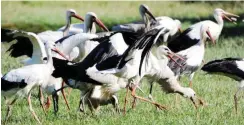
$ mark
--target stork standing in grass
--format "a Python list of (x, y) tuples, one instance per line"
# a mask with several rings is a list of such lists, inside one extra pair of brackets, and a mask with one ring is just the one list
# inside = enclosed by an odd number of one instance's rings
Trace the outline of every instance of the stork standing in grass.
[(202, 70), (211, 74), (218, 74), (226, 76), (231, 78), (235, 80), (240, 82), (240, 83), (239, 87), (234, 96), (235, 108), (236, 113), (237, 113), (237, 109), (238, 93), (242, 90), (244, 89), (244, 59), (242, 58), (223, 58), (225, 59), (214, 60), (209, 62), (202, 67)]
[[(45, 64), (35, 64), (12, 70), (6, 74), (1, 78), (1, 93), (5, 98), (7, 102), (7, 110), (5, 123), (6, 123), (11, 114), (12, 106), (19, 97), (23, 97), (28, 96), (28, 100), (29, 108), (32, 114), (36, 120), (40, 123), (40, 121), (32, 108), (31, 99), (31, 91), (34, 87), (41, 86), (46, 86), (48, 83), (49, 78), (51, 75), (54, 69), (53, 67), (53, 63), (51, 54), (51, 50), (52, 48), (55, 52), (57, 50), (51, 42), (46, 44), (46, 49), (48, 57), (46, 57), (47, 59), (47, 63)], [(8, 100), (13, 96), (13, 100)], [(28, 34), (31, 35), (35, 35), (33, 34)]]
[(209, 26), (209, 31), (212, 36), (213, 40), (215, 40), (216, 41), (219, 37), (223, 28), (224, 24), (224, 20), (222, 19), (226, 19), (234, 23), (235, 20), (230, 19), (229, 17), (239, 17), (239, 16), (225, 11), (219, 8), (216, 8), (213, 13), (214, 17), (217, 22), (216, 24), (215, 22), (208, 20), (199, 22), (193, 25), (192, 25), (187, 29), (179, 36), (174, 40), (168, 43), (168, 47), (175, 53), (186, 49), (198, 43), (199, 40), (201, 36), (200, 35), (200, 29), (203, 23)]
[[(61, 77), (67, 80), (71, 79), (82, 82), (79, 84), (67, 84), (74, 88), (78, 88), (79, 89), (81, 85), (85, 83), (102, 84), (106, 84), (106, 82), (100, 82), (102, 81), (93, 80), (96, 78), (91, 77), (88, 73), (90, 67), (94, 66), (94, 64), (99, 63), (98, 69), (100, 70), (111, 69), (108, 67), (115, 67), (122, 55), (129, 46), (134, 45), (133, 41), (130, 40), (146, 41), (148, 42), (158, 38), (159, 37), (157, 33), (158, 29), (154, 30), (156, 31), (152, 31), (143, 35), (144, 36), (133, 36), (133, 34), (129, 33), (115, 33), (110, 36), (108, 36), (104, 38), (97, 38), (103, 41), (95, 48), (92, 51), (82, 62), (72, 65), (66, 64), (68, 63), (60, 60), (58, 60), (54, 61), (56, 69), (53, 75), (56, 77)], [(130, 73), (126, 75), (126, 70), (124, 73), (124, 77), (125, 77), (129, 78), (127, 76), (131, 77), (132, 74), (136, 75), (137, 73), (136, 71), (130, 72)], [(126, 80), (121, 79), (122, 81), (120, 82), (124, 82), (128, 80), (124, 79)], [(108, 79), (104, 78), (105, 81), (110, 79)], [(121, 84), (114, 84), (119, 86)], [(115, 61), (114, 63), (110, 62), (111, 61)], [(160, 105), (154, 104), (158, 106)], [(109, 60), (110, 63), (108, 63)]]
[(210, 38), (214, 45), (215, 43), (209, 30), (210, 29), (209, 25), (205, 24), (204, 23), (201, 27), (200, 32), (200, 38), (197, 44), (196, 44), (192, 46), (187, 49), (181, 51), (176, 54), (183, 56), (182, 57), (187, 61), (180, 64), (184, 66), (182, 67), (177, 66), (179, 65), (175, 65), (175, 62), (170, 61), (168, 65), (175, 74), (178, 77), (183, 74), (190, 74), (190, 87), (192, 87), (192, 81), (195, 71), (200, 67), (203, 60), (205, 51), (205, 47), (204, 45), (207, 38)]
[[(78, 46), (82, 49), (81, 50), (77, 52), (82, 52), (85, 48), (89, 50), (89, 47), (85, 46), (86, 45), (91, 43), (83, 43), (89, 39), (97, 37), (98, 36), (94, 34), (90, 34), (92, 30), (90, 30), (95, 28), (95, 22), (99, 20), (99, 25), (105, 30), (107, 30), (106, 26), (98, 19), (94, 13), (90, 12), (88, 12), (86, 16), (86, 20), (85, 21), (87, 33), (82, 33), (70, 36), (65, 37), (55, 42), (56, 45), (66, 56), (73, 52), (74, 47)], [(38, 44), (42, 45), (41, 40), (31, 39), (26, 38), (20, 35), (16, 35), (17, 31), (21, 33), (23, 31), (11, 30), (7, 30), (2, 29), (5, 33), (6, 38), (11, 39), (10, 41), (14, 40), (12, 39), (17, 39), (18, 41), (17, 43), (12, 45), (8, 50), (8, 51), (12, 51), (10, 53), (11, 56), (18, 57), (22, 55), (27, 55), (32, 58), (24, 62), (31, 62), (29, 63), (24, 63), (27, 64), (39, 63), (40, 55), (41, 55), (40, 51), (37, 51), (39, 46)], [(55, 82), (53, 77), (50, 80), (50, 85), (47, 89), (45, 86), (47, 92), (51, 89), (49, 87), (53, 88), (57, 88), (57, 86), (61, 86), (59, 84), (60, 79), (56, 79), (56, 82)], [(63, 59), (63, 57), (55, 54), (54, 52), (52, 56)], [(50, 102), (48, 97), (47, 105), (45, 106), (49, 107)], [(56, 86), (51, 87), (51, 83), (52, 85), (58, 85), (55, 87)], [(78, 55), (76, 57), (72, 57), (72, 59), (77, 58)], [(39, 38), (40, 37), (36, 38), (39, 39)], [(53, 82), (57, 84), (52, 83)], [(81, 44), (83, 45), (78, 45)]]
[[(166, 32), (162, 30), (163, 31), (156, 32), (156, 36), (152, 35), (153, 34), (153, 31), (146, 35), (145, 36), (149, 35), (150, 34), (151, 36), (152, 34), (151, 39), (145, 39), (148, 37), (144, 37), (139, 40), (134, 44), (127, 49), (122, 58), (119, 62), (116, 68), (112, 68), (112, 69), (107, 67), (107, 69), (103, 71), (102, 67), (107, 65), (108, 62), (106, 61), (99, 63), (92, 67), (88, 69), (87, 68), (87, 73), (91, 78), (103, 83), (108, 83), (110, 84), (103, 87), (99, 90), (103, 93), (103, 89), (105, 90), (110, 89), (110, 91), (106, 91), (106, 93), (110, 92), (111, 93), (116, 92), (122, 88), (124, 88), (128, 85), (127, 80), (133, 78), (133, 79), (135, 78), (136, 79), (131, 82), (138, 84), (139, 80), (141, 79), (139, 75), (144, 76), (142, 75), (150, 75), (151, 77), (155, 76), (157, 78), (168, 79), (168, 77), (171, 77), (168, 84), (171, 88), (168, 88), (168, 90), (173, 90), (169, 92), (177, 92), (181, 94), (186, 97), (191, 98), (195, 105), (195, 93), (192, 89), (188, 88), (184, 89), (184, 87), (178, 87), (180, 86), (177, 80), (172, 71), (168, 68), (169, 72), (164, 73), (166, 69), (165, 67), (167, 67), (167, 63), (163, 63), (153, 57), (151, 53), (149, 53), (148, 60), (143, 62), (144, 59), (150, 50), (150, 49), (155, 42), (161, 34)], [(131, 89), (132, 89), (132, 96), (133, 96), (142, 100), (150, 102), (155, 105), (161, 109), (165, 108), (165, 107), (155, 102), (152, 102), (148, 100), (138, 96), (135, 94), (135, 90), (137, 85), (133, 85)], [(168, 49), (166, 50), (163, 48), (168, 48), (164, 46), (158, 48), (162, 51), (159, 53), (160, 57), (165, 54), (169, 54), (172, 52)], [(143, 71), (148, 70), (147, 74)], [(160, 66), (162, 65), (163, 67), (158, 67), (156, 66)], [(111, 58), (106, 59), (109, 60), (113, 58)], [(138, 71), (138, 68), (142, 70)], [(165, 61), (165, 58), (162, 60)], [(106, 95), (104, 94), (99, 94), (102, 95)], [(115, 62), (113, 64), (117, 62), (115, 60)]]
[[(118, 38), (115, 38), (114, 36), (110, 38), (112, 38), (114, 39), (112, 40), (112, 39), (111, 40), (111, 41), (115, 42), (113, 44), (113, 47), (117, 50), (115, 51), (119, 51), (120, 50), (121, 52), (126, 51), (124, 50), (134, 42), (130, 42), (131, 40), (133, 41), (135, 39), (139, 39), (137, 38), (130, 38), (130, 36), (134, 36), (132, 34), (134, 33), (121, 32), (124, 40), (125, 40), (125, 47), (124, 45), (120, 45), (124, 42), (119, 40), (119, 39), (120, 38), (118, 34), (117, 36)], [(176, 26), (172, 28), (168, 31), (170, 32), (166, 32), (167, 33), (163, 34), (163, 38), (167, 38), (163, 40), (165, 40), (168, 41), (166, 40), (168, 37), (168, 33), (170, 33), (172, 35), (173, 35), (172, 33), (176, 33), (176, 30), (177, 32), (179, 28)], [(90, 91), (88, 90), (84, 90), (87, 91), (95, 93), (97, 92), (94, 91), (98, 91), (97, 93), (102, 93), (101, 92), (101, 91), (99, 92), (99, 89), (101, 89), (101, 86), (97, 86), (97, 89), (95, 86), (94, 90)], [(83, 100), (86, 98), (84, 97), (90, 94), (85, 94), (82, 98), (81, 96), (81, 100)], [(85, 110), (81, 107), (85, 107), (84, 106), (80, 106), (80, 110), (83, 111)], [(159, 25), (157, 26), (165, 27), (165, 25), (161, 24), (163, 25)], [(115, 97), (117, 96), (113, 96), (114, 99), (112, 100), (118, 100)], [(105, 39), (100, 39), (103, 41), (107, 40), (106, 39), (104, 36)], [(92, 44), (92, 42), (87, 42), (88, 44)], [(121, 47), (124, 49), (118, 49), (116, 48), (121, 48)], [(89, 101), (90, 100), (92, 99), (88, 97)], [(118, 40), (116, 41), (113, 41), (113, 40), (117, 40), (116, 39)], [(82, 56), (85, 57), (86, 57), (86, 55)], [(139, 34), (136, 36), (140, 36)], [(81, 103), (83, 104), (82, 101)], [(167, 37), (165, 37), (166, 35)], [(86, 49), (87, 51), (87, 48)]]
[[(23, 61), (25, 65), (40, 64), (44, 61), (47, 61), (47, 56), (43, 41), (41, 41), (39, 37), (36, 34), (29, 32), (14, 30), (7, 30), (3, 29), (1, 30), (5, 32), (2, 35), (3, 37), (8, 38), (8, 41), (2, 41), (5, 42), (10, 42), (16, 40), (14, 39), (18, 39), (16, 43), (11, 45), (9, 49), (6, 51), (10, 51), (10, 56), (15, 57), (19, 57), (25, 55), (29, 57), (32, 57), (25, 60)], [(47, 91), (54, 91), (54, 87), (55, 88), (57, 89), (61, 87), (61, 83), (59, 78), (55, 82), (54, 80), (50, 78), (50, 80), (48, 86), (40, 86), (39, 93), (40, 97), (39, 97), (41, 105), (43, 106), (43, 101), (44, 101), (41, 88), (45, 88), (45, 92), (50, 93), (52, 93)], [(66, 53), (60, 56), (60, 49), (59, 52), (56, 56), (57, 56), (63, 59), (67, 59), (65, 55), (67, 55)], [(64, 98), (66, 104), (69, 110), (69, 108), (68, 103), (65, 96), (63, 89), (62, 91), (61, 91)], [(48, 41), (44, 43), (51, 43)], [(53, 41), (52, 44), (55, 44)]]
[[(177, 68), (173, 66), (170, 63), (169, 65), (174, 72), (178, 75), (189, 74), (189, 85), (192, 86), (192, 80), (194, 76), (195, 72), (199, 67), (200, 66), (202, 61), (203, 61), (204, 51), (204, 44), (203, 44), (206, 39), (202, 39), (202, 32), (201, 28), (203, 24), (209, 27), (207, 33), (208, 31), (209, 37), (207, 37), (213, 41), (214, 41), (218, 39), (221, 32), (223, 28), (224, 23), (223, 18), (225, 18), (232, 22), (234, 22), (227, 16), (230, 16), (239, 17), (239, 16), (232, 14), (221, 9), (215, 9), (214, 12), (214, 16), (217, 22), (217, 24), (214, 22), (208, 20), (206, 21), (202, 21), (191, 26), (176, 38), (168, 43), (168, 47), (174, 52), (186, 57), (186, 66), (185, 71), (176, 71)], [(197, 51), (197, 46), (200, 47)]]

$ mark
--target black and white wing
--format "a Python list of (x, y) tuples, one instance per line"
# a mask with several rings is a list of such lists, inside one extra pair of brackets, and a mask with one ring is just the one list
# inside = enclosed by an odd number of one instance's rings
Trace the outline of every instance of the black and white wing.
[[(200, 39), (200, 38), (199, 34), (195, 33), (195, 28), (193, 31), (193, 28), (189, 28), (187, 29), (177, 37), (173, 40), (168, 43), (168, 46), (170, 50), (176, 53), (183, 50), (187, 49), (192, 46), (198, 43)], [(200, 32), (200, 29), (199, 30)]]
[(141, 50), (141, 57), (139, 67), (139, 75), (141, 75), (141, 68), (144, 60), (147, 55), (148, 57), (148, 55), (150, 51), (153, 46), (153, 45), (157, 44), (159, 36), (168, 32), (169, 32), (169, 30), (165, 28), (158, 29), (156, 28), (145, 33), (128, 48), (123, 55), (119, 64), (118, 63), (118, 68), (120, 69), (129, 61), (133, 59), (135, 54), (134, 52), (139, 50), (140, 52)]
[(18, 57), (26, 55), (27, 56), (31, 58), (35, 55), (35, 56), (37, 55), (43, 58), (47, 57), (44, 45), (41, 41), (37, 35), (31, 32), (29, 32), (21, 31), (17, 30), (1, 29), (1, 31), (2, 41), (0, 42), (5, 42), (9, 43), (15, 40), (17, 41), (16, 43), (12, 44), (8, 50), (6, 51), (10, 51), (10, 56), (17, 58)]
[(202, 67), (202, 70), (209, 73), (217, 73), (222, 74), (226, 76), (230, 77), (238, 81), (244, 79), (244, 59), (238, 58), (225, 58), (223, 59), (211, 61), (206, 64)]

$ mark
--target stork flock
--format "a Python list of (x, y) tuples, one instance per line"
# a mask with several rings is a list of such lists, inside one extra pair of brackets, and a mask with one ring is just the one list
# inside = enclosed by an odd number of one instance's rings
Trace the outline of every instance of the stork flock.
[[(220, 35), (224, 25), (224, 19), (234, 23), (238, 15), (232, 14), (223, 10), (218, 8), (214, 10), (213, 15), (216, 22), (208, 20), (199, 22), (182, 31), (180, 21), (166, 16), (154, 17), (147, 5), (143, 4), (139, 6), (139, 12), (142, 18), (142, 22), (136, 22), (114, 26), (110, 32), (94, 12), (89, 12), (85, 15), (85, 19), (78, 15), (75, 10), (71, 9), (67, 10), (66, 15), (66, 25), (55, 31), (46, 31), (36, 34), (32, 32), (8, 29), (1, 29), (1, 43), (12, 43), (8, 50), (10, 56), (15, 58), (26, 55), (28, 59), (21, 61), (25, 66), (17, 69), (13, 69), (1, 77), (1, 94), (6, 99), (7, 111), (4, 123), (6, 123), (11, 114), (12, 107), (18, 98), (27, 97), (30, 111), (36, 120), (41, 123), (34, 111), (31, 104), (31, 93), (34, 88), (39, 87), (39, 100), (44, 112), (50, 107), (51, 100), (47, 96), (47, 101), (44, 105), (43, 91), (52, 96), (53, 100), (55, 115), (58, 111), (58, 96), (60, 90), (64, 98), (68, 109), (70, 109), (63, 89), (68, 87), (73, 89), (77, 89), (81, 91), (80, 102), (78, 107), (78, 111), (85, 112), (85, 105), (87, 104), (91, 111), (97, 111), (101, 105), (112, 104), (117, 112), (120, 112), (118, 98), (116, 95), (120, 89), (128, 89), (125, 95), (124, 114), (126, 111), (127, 98), (129, 90), (134, 98), (133, 107), (135, 107), (136, 99), (151, 103), (160, 109), (168, 109), (168, 107), (160, 104), (152, 99), (149, 99), (136, 95), (136, 89), (140, 89), (141, 79), (145, 77), (158, 83), (164, 92), (169, 93), (177, 93), (190, 100), (196, 108), (200, 105), (204, 105), (204, 101), (199, 98), (192, 87), (192, 82), (194, 74), (201, 66), (204, 61), (205, 43), (209, 38), (214, 45)], [(240, 87), (235, 95), (235, 106), (237, 111), (237, 93), (244, 88), (244, 58), (227, 58), (225, 59), (212, 61), (204, 65), (202, 70), (211, 73), (222, 73), (233, 78), (241, 83)], [(185, 74), (189, 76), (189, 87), (183, 87), (180, 82), (180, 77)], [(70, 24), (73, 17), (85, 22), (82, 24)], [(105, 32), (96, 33), (96, 25), (98, 25)], [(150, 95), (153, 88), (151, 84)]]

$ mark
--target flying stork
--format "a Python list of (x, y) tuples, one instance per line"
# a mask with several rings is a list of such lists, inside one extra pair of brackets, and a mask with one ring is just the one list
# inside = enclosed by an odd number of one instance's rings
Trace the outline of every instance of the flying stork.
[(235, 108), (236, 114), (237, 112), (237, 104), (238, 98), (237, 100), (238, 94), (239, 92), (244, 89), (244, 59), (242, 58), (223, 58), (225, 59), (214, 60), (209, 62), (202, 67), (202, 70), (211, 74), (217, 74), (226, 76), (231, 78), (235, 80), (240, 82), (240, 84), (237, 91), (236, 92), (234, 96)]
[[(51, 43), (53, 42), (47, 42), (46, 45), (47, 56), (43, 58), (47, 61), (47, 63), (41, 64), (35, 64), (27, 66), (12, 70), (6, 74), (1, 78), (1, 93), (5, 98), (7, 102), (7, 106), (8, 106), (7, 110), (5, 123), (6, 123), (11, 114), (12, 106), (16, 100), (20, 97), (23, 97), (28, 96), (28, 100), (29, 108), (32, 114), (36, 120), (40, 123), (40, 121), (32, 108), (31, 99), (31, 91), (34, 87), (47, 85), (49, 78), (54, 70), (53, 65), (52, 57), (51, 53), (51, 49), (59, 53), (59, 51), (53, 46), (55, 45)], [(36, 38), (35, 34), (29, 33), (25, 33), (28, 35)], [(11, 97), (14, 97), (12, 101)]]

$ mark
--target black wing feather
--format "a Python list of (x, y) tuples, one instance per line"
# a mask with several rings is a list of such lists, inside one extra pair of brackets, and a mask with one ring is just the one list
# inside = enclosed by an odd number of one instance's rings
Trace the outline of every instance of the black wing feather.
[(25, 32), (23, 31), (14, 30), (6, 29), (2, 29), (1, 27), (1, 35), (2, 39), (1, 42), (9, 42), (7, 43), (11, 42), (15, 40), (17, 40), (17, 42), (16, 43), (11, 45), (9, 49), (6, 51), (10, 51), (10, 56), (13, 57), (17, 58), (18, 57), (25, 55), (29, 57), (32, 57), (33, 50), (33, 46), (32, 43), (28, 37), (20, 36), (14, 37), (15, 33), (18, 32)]
[(204, 65), (202, 68), (203, 71), (211, 73), (223, 73), (223, 74), (232, 78), (238, 81), (242, 79), (244, 79), (244, 71), (243, 71), (237, 67), (236, 61), (240, 61), (243, 59), (239, 58), (226, 58), (224, 59), (211, 61)]
[(170, 50), (176, 53), (182, 50), (188, 49), (190, 47), (198, 43), (199, 39), (193, 39), (188, 36), (188, 33), (192, 31), (192, 30), (193, 29), (189, 28), (187, 29), (177, 37), (173, 40), (168, 42), (168, 45), (169, 49), (172, 49)]

